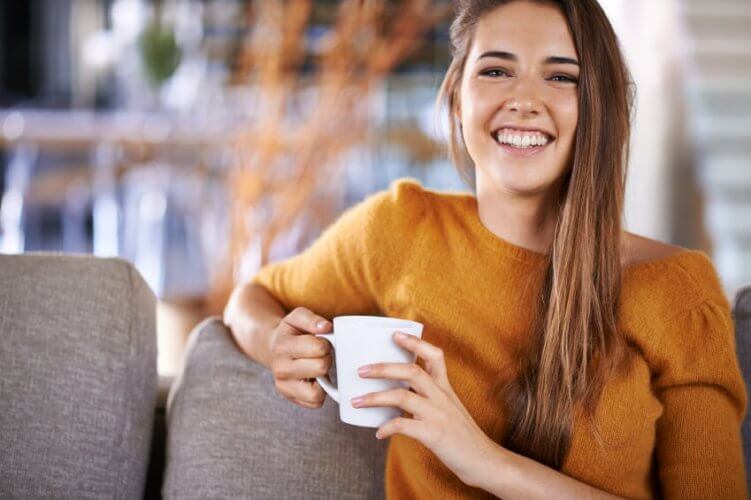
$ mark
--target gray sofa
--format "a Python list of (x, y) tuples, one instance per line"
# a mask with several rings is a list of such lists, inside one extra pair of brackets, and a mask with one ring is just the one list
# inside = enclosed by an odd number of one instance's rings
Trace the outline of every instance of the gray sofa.
[[(339, 423), (336, 405), (329, 399), (320, 410), (307, 410), (290, 404), (275, 392), (271, 374), (239, 352), (226, 328), (215, 318), (208, 318), (191, 333), (183, 371), (171, 386), (165, 422), (164, 399), (157, 396), (154, 297), (131, 265), (116, 259), (44, 255), (0, 256), (0, 494), (0, 498), (156, 498), (202, 498), (382, 498), (385, 443), (373, 438), (374, 431)], [(739, 356), (747, 382), (751, 377), (751, 288), (738, 293), (735, 308)], [(744, 441), (747, 462), (751, 453), (751, 421), (744, 421)]]

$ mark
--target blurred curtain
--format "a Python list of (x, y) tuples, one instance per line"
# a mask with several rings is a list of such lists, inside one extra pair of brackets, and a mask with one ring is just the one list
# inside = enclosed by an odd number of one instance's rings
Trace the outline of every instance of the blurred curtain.
[(696, 152), (692, 144), (688, 122), (683, 68), (687, 44), (687, 36), (683, 28), (681, 2), (677, 0), (600, 0), (619, 37), (637, 88), (636, 113), (633, 122), (631, 152), (626, 193), (625, 219), (627, 230), (649, 237), (690, 247), (707, 249), (702, 220), (702, 208), (696, 181)]

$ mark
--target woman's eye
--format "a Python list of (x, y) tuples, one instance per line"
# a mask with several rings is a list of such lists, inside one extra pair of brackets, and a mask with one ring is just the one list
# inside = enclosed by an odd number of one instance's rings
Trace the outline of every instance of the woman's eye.
[(550, 79), (557, 82), (563, 82), (578, 83), (578, 79), (571, 77), (567, 75), (555, 75)]
[(481, 75), (485, 76), (496, 77), (505, 75), (509, 75), (504, 70), (498, 69), (489, 69), (481, 72)]

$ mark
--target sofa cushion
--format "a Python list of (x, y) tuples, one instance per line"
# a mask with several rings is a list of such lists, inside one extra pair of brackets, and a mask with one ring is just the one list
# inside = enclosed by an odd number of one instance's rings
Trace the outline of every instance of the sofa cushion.
[(131, 265), (122, 260), (75, 256), (30, 254), (0, 257), (0, 492), (4, 498), (140, 498), (143, 493), (151, 434), (156, 385), (155, 298)]
[(339, 421), (337, 404), (328, 397), (321, 409), (305, 409), (289, 402), (277, 393), (269, 370), (247, 358), (235, 345), (231, 334), (217, 317), (203, 322), (190, 334), (183, 371), (173, 386), (168, 403), (168, 429), (167, 468), (162, 492), (165, 498), (253, 498), (316, 499), (347, 498), (352, 499), (383, 498), (383, 475), (386, 442), (375, 439), (375, 429), (354, 427)]

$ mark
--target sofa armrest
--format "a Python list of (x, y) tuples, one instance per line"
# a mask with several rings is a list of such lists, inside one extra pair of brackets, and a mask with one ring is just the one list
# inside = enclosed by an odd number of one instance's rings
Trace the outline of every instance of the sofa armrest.
[(156, 370), (155, 297), (133, 266), (123, 260), (49, 254), (0, 256), (0, 496), (12, 498), (139, 498), (143, 493), (150, 442), (157, 379)]
[(189, 338), (183, 370), (173, 385), (168, 401), (167, 416), (168, 428), (167, 465), (162, 493), (165, 498), (352, 498), (383, 498), (383, 477), (386, 442), (377, 440), (374, 429), (354, 427), (339, 421), (337, 404), (328, 398), (321, 409), (314, 410), (298, 407), (277, 394), (270, 372), (241, 353), (228, 330), (218, 318), (209, 318), (194, 329)]

